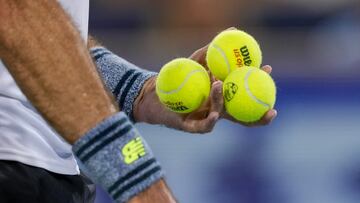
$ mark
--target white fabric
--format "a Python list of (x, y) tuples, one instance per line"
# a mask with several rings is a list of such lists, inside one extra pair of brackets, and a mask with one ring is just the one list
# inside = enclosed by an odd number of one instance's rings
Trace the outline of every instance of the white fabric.
[[(0, 160), (11, 160), (20, 162), (37, 167), (43, 168), (56, 173), (70, 175), (79, 174), (79, 169), (71, 150), (71, 146), (64, 141), (42, 118), (22, 93), (5, 67), (0, 60)], [(87, 41), (88, 29), (89, 5), (89, 0), (59, 0), (62, 6), (71, 17), (74, 23), (80, 32), (83, 39)]]

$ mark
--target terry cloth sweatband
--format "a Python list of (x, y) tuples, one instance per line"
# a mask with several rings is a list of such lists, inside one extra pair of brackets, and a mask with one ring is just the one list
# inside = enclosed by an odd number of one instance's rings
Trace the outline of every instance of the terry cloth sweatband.
[(135, 129), (132, 124), (124, 113), (120, 112), (102, 122), (88, 132), (73, 145), (73, 152), (86, 168), (95, 182), (99, 183), (110, 195), (116, 202), (121, 203), (128, 201), (132, 197), (140, 193), (163, 177), (163, 172), (159, 164), (155, 158), (148, 145)]
[(148, 71), (140, 68), (132, 64), (103, 47), (95, 47), (90, 50), (90, 52), (96, 64), (98, 70), (106, 86), (110, 89), (122, 111), (126, 113), (132, 121), (135, 121), (133, 115), (133, 105), (135, 100), (139, 94), (145, 82), (151, 77), (156, 75), (157, 73)]

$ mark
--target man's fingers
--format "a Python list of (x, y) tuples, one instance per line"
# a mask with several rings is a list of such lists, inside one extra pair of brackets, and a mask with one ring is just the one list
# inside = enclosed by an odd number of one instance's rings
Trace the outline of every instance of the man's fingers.
[(222, 111), (223, 107), (222, 85), (222, 81), (215, 81), (212, 85), (210, 96), (210, 104), (211, 104), (209, 113), (207, 117), (205, 119), (196, 121), (193, 122), (191, 127), (192, 127), (199, 133), (206, 133), (211, 131), (214, 127), (216, 123), (220, 116), (220, 112)]
[(199, 133), (204, 133), (211, 132), (215, 125), (218, 120), (219, 116), (219, 113), (217, 112), (211, 112), (205, 120), (200, 121), (199, 126)]
[(222, 91), (222, 82), (220, 81), (215, 81), (212, 85), (210, 96), (211, 104), (210, 108), (210, 112), (218, 112), (218, 113), (222, 112), (224, 103)]
[(244, 125), (248, 127), (264, 126), (270, 124), (272, 121), (277, 115), (277, 111), (274, 109), (270, 109), (272, 110), (267, 111), (262, 118), (258, 121), (250, 123), (241, 123)]
[(188, 120), (184, 122), (184, 130), (188, 132), (195, 133), (206, 133), (211, 131), (214, 127), (216, 123), (219, 118), (219, 113), (217, 112), (211, 112), (205, 119), (199, 120)]
[(272, 71), (272, 67), (270, 65), (266, 65), (261, 68), (261, 69), (269, 74), (271, 74)]
[(272, 109), (267, 112), (265, 114), (260, 120), (258, 123), (258, 124), (263, 125), (268, 125), (277, 115), (277, 111), (274, 109)]
[[(222, 85), (222, 81), (215, 81), (212, 85), (210, 96), (209, 100), (208, 101), (210, 106), (208, 108), (206, 117), (205, 117), (201, 119), (197, 119), (192, 114), (192, 118), (188, 117), (185, 117), (184, 123), (184, 127), (185, 131), (196, 133), (206, 133), (211, 131), (215, 125), (220, 116), (221, 111), (222, 113), (223, 107)], [(201, 115), (200, 111), (195, 115)]]
[(277, 111), (274, 109), (272, 109), (270, 110), (264, 114), (264, 116), (258, 121), (249, 123), (238, 121), (229, 115), (230, 114), (224, 113), (223, 118), (234, 122), (239, 123), (245, 126), (250, 127), (262, 126), (270, 124), (275, 118), (277, 115)]

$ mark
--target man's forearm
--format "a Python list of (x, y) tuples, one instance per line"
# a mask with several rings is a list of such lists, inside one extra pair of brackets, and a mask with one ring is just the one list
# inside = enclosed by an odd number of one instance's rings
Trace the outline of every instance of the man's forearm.
[(169, 189), (165, 181), (164, 180), (160, 180), (143, 192), (131, 199), (130, 199), (129, 203), (175, 203), (176, 201), (173, 195)]
[(118, 111), (107, 93), (99, 77), (86, 48), (85, 43), (59, 4), (54, 0), (22, 1), (0, 0), (0, 57), (26, 96), (54, 128), (68, 141), (72, 143), (97, 123)]

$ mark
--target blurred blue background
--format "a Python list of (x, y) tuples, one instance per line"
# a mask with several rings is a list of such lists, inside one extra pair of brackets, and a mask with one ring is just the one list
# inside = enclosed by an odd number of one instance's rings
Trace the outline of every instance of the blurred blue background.
[[(254, 36), (260, 42), (264, 58), (263, 64), (273, 65), (273, 76), (276, 81), (278, 90), (277, 105), (278, 117), (270, 126), (258, 128), (246, 128), (227, 121), (220, 121), (212, 133), (204, 135), (195, 135), (173, 130), (160, 126), (152, 126), (145, 124), (137, 124), (138, 128), (147, 139), (167, 173), (167, 181), (180, 202), (193, 203), (326, 203), (360, 203), (360, 13), (360, 2), (356, 0), (221, 0), (189, 0), (175, 1), (155, 0), (149, 1), (111, 0), (91, 1), (90, 32), (106, 46), (121, 56), (146, 69), (158, 71), (162, 65), (173, 58), (189, 56), (192, 52), (210, 42), (215, 35), (222, 30), (232, 26), (245, 30)], [(97, 197), (97, 202), (110, 202), (106, 194), (100, 191)]]

